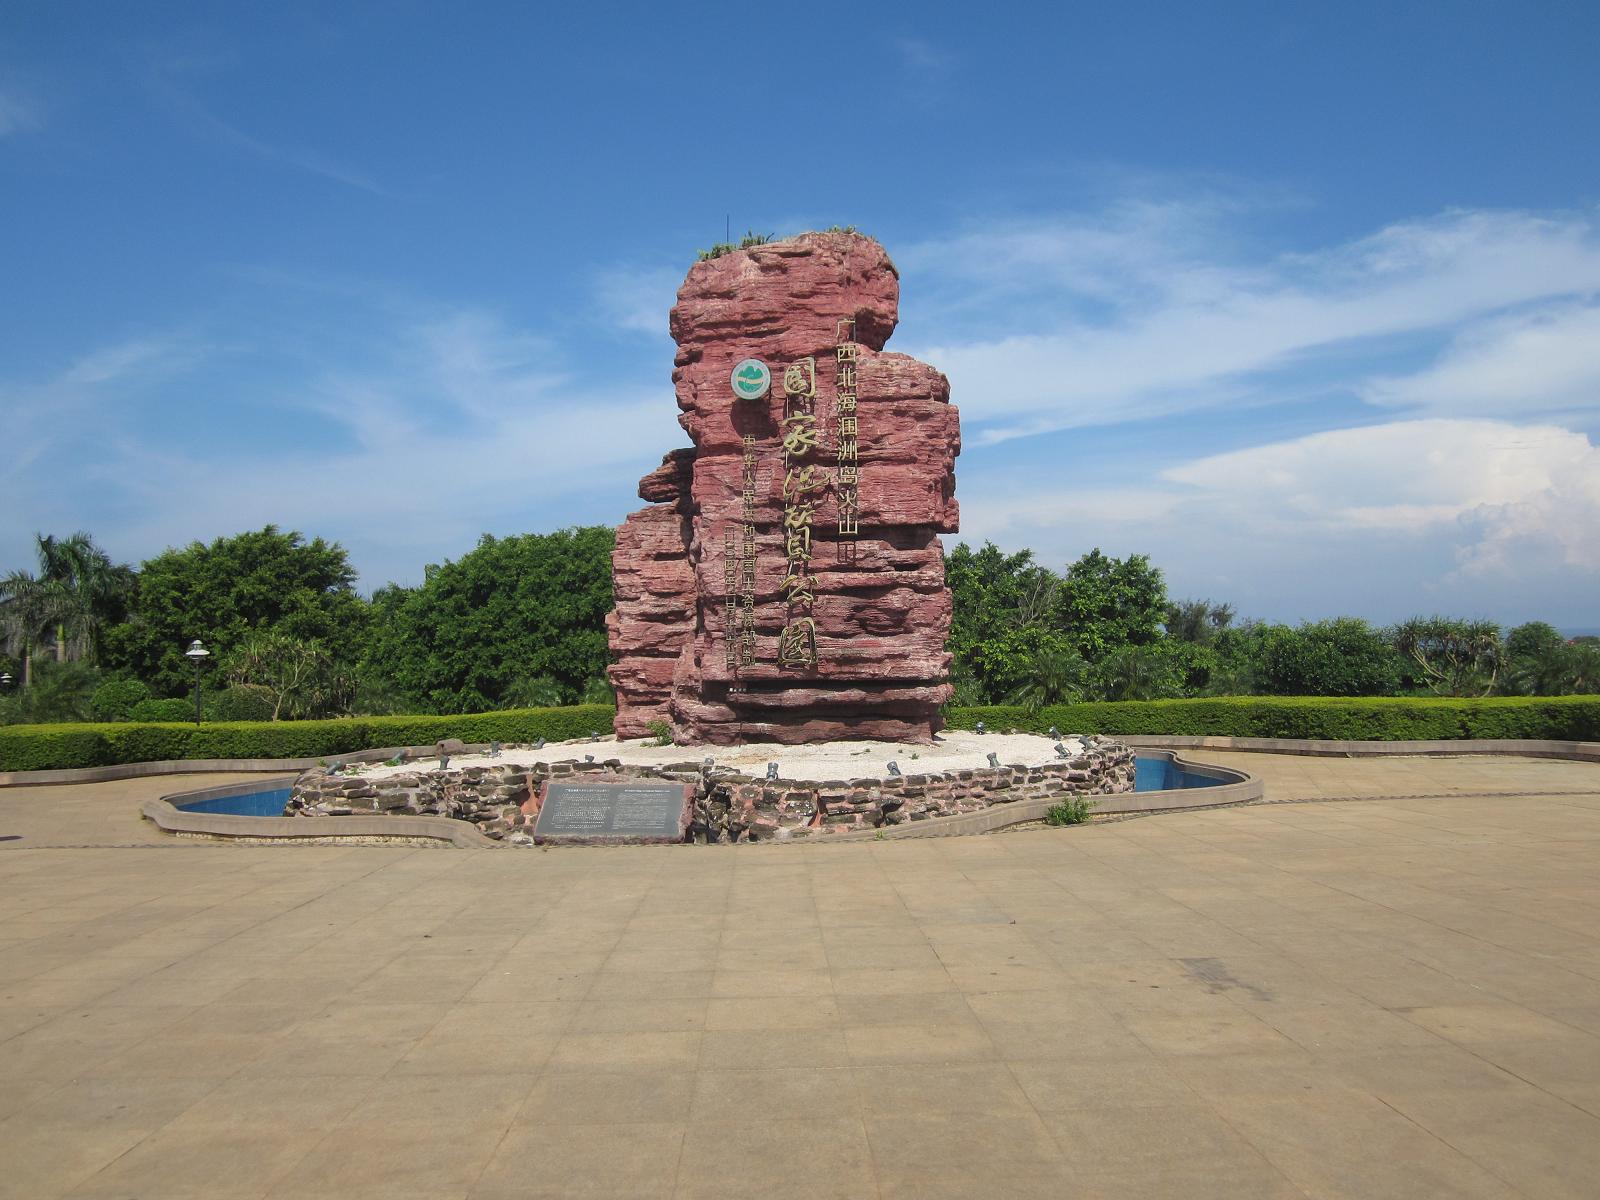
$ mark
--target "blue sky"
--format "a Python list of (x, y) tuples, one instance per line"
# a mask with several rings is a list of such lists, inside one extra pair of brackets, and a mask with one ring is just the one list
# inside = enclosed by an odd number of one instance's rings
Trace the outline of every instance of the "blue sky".
[(1245, 615), (1292, 621), (1348, 613), (1389, 622), (1421, 611), (1600, 626), (1600, 9), (1592, 4), (700, 5), (104, 5), (19, 2), (0, 24), (0, 568), (29, 565), (32, 534), (86, 528), (123, 561), (272, 522), (343, 542), (367, 586), (420, 580), (424, 564), (461, 556), (479, 536), (621, 521), (638, 478), (678, 444), (665, 313), (695, 252), (724, 234), (853, 224), (884, 241), (902, 273), (901, 326), (891, 344), (948, 372), (966, 436), (957, 470), (965, 539), (1032, 549), (1057, 568), (1092, 547), (1151, 554), (1175, 595), (1229, 600)]

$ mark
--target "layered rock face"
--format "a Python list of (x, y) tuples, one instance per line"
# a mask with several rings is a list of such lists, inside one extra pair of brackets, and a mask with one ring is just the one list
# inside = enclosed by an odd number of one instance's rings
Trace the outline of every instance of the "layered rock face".
[[(880, 244), (853, 233), (808, 234), (699, 263), (689, 273), (671, 315), (677, 403), (694, 448), (672, 452), (640, 485), (651, 506), (630, 516), (619, 531), (614, 559), (617, 607), (608, 620), (619, 737), (644, 736), (653, 720), (666, 720), (679, 743), (761, 741), (796, 743), (842, 738), (930, 741), (949, 690), (946, 642), (951, 612), (938, 533), (958, 530), (953, 467), (959, 448), (959, 421), (945, 377), (925, 363), (882, 350), (898, 319), (898, 274)], [(770, 370), (771, 388), (758, 399), (736, 399), (730, 377), (745, 359), (759, 360)]]

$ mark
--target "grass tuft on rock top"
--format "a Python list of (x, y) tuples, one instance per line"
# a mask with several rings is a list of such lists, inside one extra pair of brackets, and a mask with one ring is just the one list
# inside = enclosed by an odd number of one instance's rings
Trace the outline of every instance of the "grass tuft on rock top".
[[(1271, 697), (1105, 702), (1047, 706), (1031, 712), (1020, 705), (948, 709), (949, 727), (971, 731), (980, 720), (991, 730), (1015, 729), (1043, 733), (1053, 726), (1066, 734), (1221, 736), (1333, 740), (1536, 739), (1600, 742), (1600, 696), (1516, 697), (1482, 699)], [(447, 737), (471, 743), (562, 741), (610, 731), (615, 709), (597, 704), (456, 715), (377, 716), (308, 721), (109, 723), (0, 726), (0, 771), (48, 770), (185, 759), (309, 759), (389, 746), (429, 746)]]

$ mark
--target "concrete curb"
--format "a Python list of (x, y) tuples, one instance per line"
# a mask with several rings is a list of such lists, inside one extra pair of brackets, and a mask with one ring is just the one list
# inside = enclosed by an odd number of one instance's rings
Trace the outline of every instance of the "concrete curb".
[[(263, 759), (165, 760), (74, 769), (0, 772), (0, 786), (38, 786), (95, 783), (169, 775), (220, 773), (272, 773), (288, 771), (298, 772), (320, 763), (335, 762), (382, 762), (401, 754), (415, 758), (432, 756), (437, 753), (435, 745), (406, 747), (390, 747), (296, 759)], [(468, 752), (488, 750), (488, 743), (467, 745)]]
[[(1243, 771), (1188, 760), (1172, 750), (1157, 751), (1186, 772), (1229, 782), (1201, 788), (1121, 793), (1089, 797), (1094, 803), (1093, 812), (1098, 815), (1165, 812), (1230, 806), (1260, 801), (1264, 795), (1264, 786), (1258, 778)], [(889, 826), (873, 831), (860, 831), (802, 839), (805, 844), (909, 839), (980, 834), (1040, 819), (1062, 799), (1056, 796), (1014, 802), (967, 814), (935, 818), (912, 824)]]
[(336, 844), (343, 842), (399, 841), (448, 844), (463, 849), (503, 848), (501, 844), (483, 834), (475, 825), (447, 817), (368, 815), (311, 818), (259, 817), (182, 811), (174, 803), (213, 799), (261, 788), (263, 784), (292, 785), (292, 775), (275, 779), (197, 789), (146, 801), (141, 807), (142, 815), (168, 834), (245, 842)]
[(1137, 748), (1172, 747), (1190, 749), (1227, 749), (1255, 752), (1327, 757), (1509, 755), (1600, 762), (1600, 743), (1535, 739), (1473, 739), (1418, 741), (1344, 741), (1212, 736), (1142, 735), (1108, 735)]

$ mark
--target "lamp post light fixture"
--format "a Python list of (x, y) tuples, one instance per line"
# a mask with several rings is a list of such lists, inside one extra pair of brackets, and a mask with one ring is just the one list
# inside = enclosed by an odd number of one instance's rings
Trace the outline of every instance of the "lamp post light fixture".
[(9, 672), (0, 672), (0, 690), (8, 690), (12, 682), (13, 678)]
[(195, 674), (195, 688), (194, 692), (195, 706), (195, 722), (197, 726), (201, 724), (202, 719), (201, 700), (201, 667), (204, 660), (210, 656), (210, 652), (204, 647), (201, 641), (197, 638), (192, 641), (184, 655), (194, 664)]

